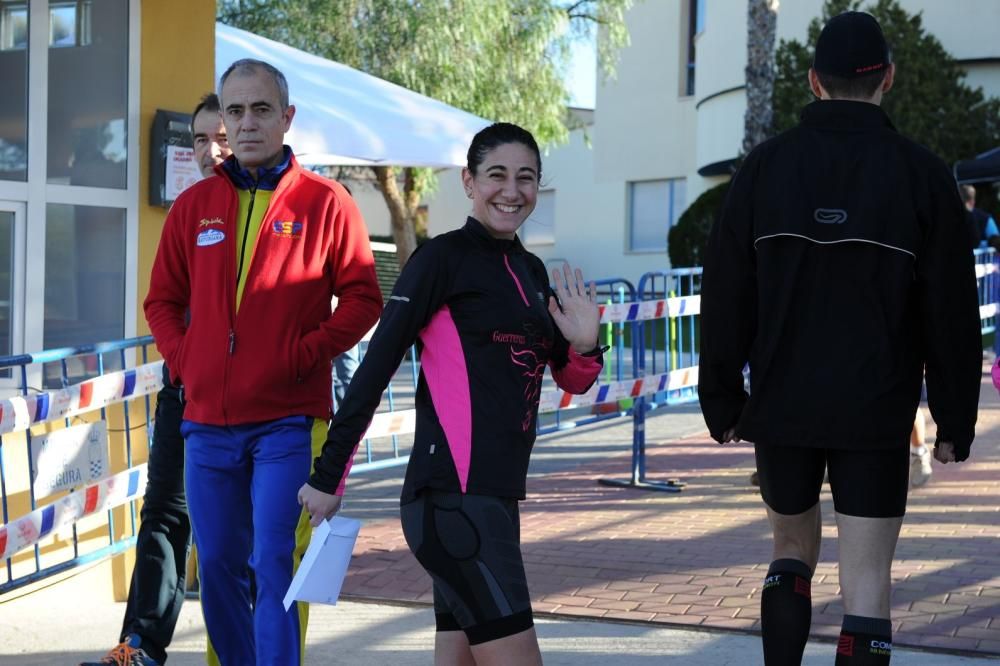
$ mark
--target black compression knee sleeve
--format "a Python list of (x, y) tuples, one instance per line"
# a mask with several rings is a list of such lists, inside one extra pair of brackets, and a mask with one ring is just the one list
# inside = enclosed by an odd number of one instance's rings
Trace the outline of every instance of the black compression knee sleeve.
[(811, 571), (804, 562), (793, 559), (782, 559), (772, 562), (764, 582), (761, 597), (761, 624), (765, 666), (796, 666), (800, 664), (808, 637), (811, 623)]
[(838, 643), (835, 666), (884, 666), (890, 663), (892, 649), (891, 638), (891, 622), (887, 619), (845, 615)]

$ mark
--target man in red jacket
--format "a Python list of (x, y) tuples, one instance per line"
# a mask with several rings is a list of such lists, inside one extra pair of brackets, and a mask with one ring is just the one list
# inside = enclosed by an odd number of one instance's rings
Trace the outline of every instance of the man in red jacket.
[[(144, 307), (150, 329), (176, 383), (182, 383), (187, 401), (182, 429), (186, 442), (186, 487), (201, 576), (201, 599), (211, 647), (223, 664), (300, 664), (307, 608), (296, 603), (287, 613), (281, 604), (309, 529), (295, 496), (323, 442), (331, 407), (331, 359), (356, 343), (379, 317), (382, 305), (366, 228), (352, 199), (340, 185), (301, 169), (283, 139), (294, 117), (285, 77), (267, 62), (241, 59), (229, 67), (219, 81), (224, 123), (234, 155), (176, 199), (165, 224)], [(255, 574), (257, 593), (251, 612), (247, 560)], [(331, 314), (330, 301), (335, 294), (339, 304)]]

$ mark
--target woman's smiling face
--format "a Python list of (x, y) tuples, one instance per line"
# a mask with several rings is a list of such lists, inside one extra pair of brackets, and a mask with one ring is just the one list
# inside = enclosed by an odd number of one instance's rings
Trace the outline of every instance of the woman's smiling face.
[(474, 174), (467, 168), (463, 169), (462, 178), (466, 193), (473, 201), (473, 216), (496, 238), (513, 239), (517, 230), (531, 213), (536, 205), (539, 181), (537, 156), (529, 147), (521, 143), (513, 142), (499, 145), (486, 153)]

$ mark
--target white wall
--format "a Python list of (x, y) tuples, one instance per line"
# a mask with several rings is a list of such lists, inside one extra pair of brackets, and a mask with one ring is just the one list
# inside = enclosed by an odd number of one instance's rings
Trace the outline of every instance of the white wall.
[(391, 234), (391, 230), (389, 212), (382, 195), (375, 187), (372, 181), (359, 181), (351, 179), (342, 179), (340, 182), (348, 187), (366, 223), (370, 235), (376, 235), (383, 236)]
[(686, 14), (682, 10), (686, 3), (680, 1), (651, 0), (635, 4), (626, 17), (632, 45), (622, 50), (617, 79), (597, 84), (595, 118), (604, 140), (594, 142), (597, 181), (606, 182), (682, 177), (691, 171), (694, 163), (695, 136), (692, 131), (695, 115), (694, 98), (683, 94), (682, 75), (686, 63), (683, 46), (687, 29)]
[[(566, 259), (578, 264), (589, 277), (623, 276), (635, 280), (644, 272), (669, 267), (665, 252), (631, 253), (627, 250), (628, 219), (627, 198), (629, 181), (685, 178), (687, 204), (724, 177), (703, 178), (696, 173), (700, 167), (737, 156), (742, 140), (745, 97), (743, 89), (746, 58), (746, 0), (707, 0), (704, 30), (697, 38), (695, 95), (687, 96), (684, 91), (688, 0), (647, 0), (635, 4), (626, 17), (632, 44), (622, 51), (616, 80), (598, 81), (594, 124), (587, 129), (594, 149), (588, 148), (580, 131), (573, 132), (570, 143), (543, 155), (543, 189), (555, 190), (555, 243), (528, 247), (546, 261)], [(1000, 0), (901, 0), (908, 12), (923, 11), (925, 29), (937, 36), (948, 51), (962, 60), (970, 60), (968, 82), (1000, 97), (1000, 63), (988, 60), (1000, 57)], [(440, 172), (438, 192), (428, 199), (431, 236), (460, 226), (472, 209), (460, 183), (459, 170)], [(821, 10), (823, 0), (783, 0), (778, 15), (777, 38), (805, 41), (808, 24)], [(373, 233), (388, 233), (388, 216), (379, 194), (356, 194)]]

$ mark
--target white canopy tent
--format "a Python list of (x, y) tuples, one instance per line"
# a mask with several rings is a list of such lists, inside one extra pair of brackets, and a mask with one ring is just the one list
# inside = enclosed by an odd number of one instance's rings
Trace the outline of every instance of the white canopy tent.
[(252, 58), (268, 62), (283, 72), (288, 81), (290, 101), (297, 109), (286, 141), (303, 165), (377, 165), (447, 167), (465, 166), (467, 148), (474, 134), (489, 124), (487, 120), (352, 68), (227, 25), (216, 23), (216, 82), (230, 64), (241, 58)]

